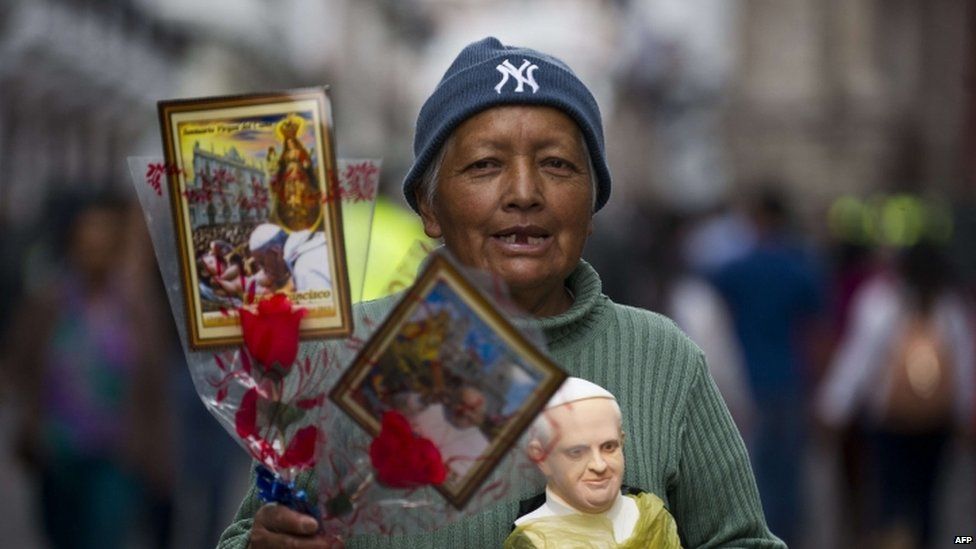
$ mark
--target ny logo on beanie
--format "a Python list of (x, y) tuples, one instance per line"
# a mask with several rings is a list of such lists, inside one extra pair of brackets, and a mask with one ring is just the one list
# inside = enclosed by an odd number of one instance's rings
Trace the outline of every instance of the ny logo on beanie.
[(535, 64), (531, 64), (528, 60), (524, 60), (521, 66), (517, 68), (506, 59), (500, 64), (496, 66), (497, 70), (502, 73), (502, 79), (494, 88), (496, 93), (500, 94), (504, 85), (508, 82), (510, 76), (514, 77), (517, 82), (514, 92), (521, 93), (524, 91), (524, 84), (528, 84), (532, 88), (532, 92), (536, 93), (539, 87), (534, 78), (533, 73), (539, 67)]

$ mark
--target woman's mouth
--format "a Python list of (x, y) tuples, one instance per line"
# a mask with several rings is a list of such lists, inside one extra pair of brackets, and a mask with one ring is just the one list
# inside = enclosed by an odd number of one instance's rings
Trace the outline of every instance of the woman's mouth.
[(504, 250), (519, 253), (524, 253), (543, 252), (551, 241), (552, 237), (548, 231), (536, 226), (515, 226), (504, 229), (493, 234), (492, 239), (500, 245)]
[(545, 241), (545, 237), (534, 237), (520, 234), (516, 234), (511, 234), (499, 236), (498, 237), (501, 241), (507, 244), (517, 244), (540, 245)]

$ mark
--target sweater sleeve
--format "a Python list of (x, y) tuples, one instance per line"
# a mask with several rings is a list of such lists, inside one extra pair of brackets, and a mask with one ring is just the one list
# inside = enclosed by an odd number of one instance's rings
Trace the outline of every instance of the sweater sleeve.
[(680, 423), (678, 469), (668, 486), (668, 494), (684, 547), (692, 548), (721, 547), (786, 548), (785, 544), (774, 536), (766, 525), (755, 481), (744, 444), (707, 370), (703, 354), (699, 351), (692, 384), (687, 394)]
[[(255, 488), (255, 475), (252, 467), (250, 479), (250, 487), (237, 512), (232, 522), (222, 534), (217, 545), (217, 549), (246, 549), (249, 544), (250, 536), (254, 515), (263, 504), (257, 495)], [(296, 479), (296, 486), (314, 497), (315, 492), (314, 488), (315, 484), (312, 472), (305, 472)]]
[(219, 549), (246, 549), (249, 543), (250, 534), (254, 516), (262, 504), (257, 497), (253, 484), (253, 472), (252, 474), (252, 482), (247, 494), (241, 504), (232, 522), (225, 530), (220, 537), (217, 547)]

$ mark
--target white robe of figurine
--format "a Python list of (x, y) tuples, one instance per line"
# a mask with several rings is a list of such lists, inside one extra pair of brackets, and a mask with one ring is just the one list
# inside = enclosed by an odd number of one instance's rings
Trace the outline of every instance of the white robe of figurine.
[[(620, 542), (626, 541), (631, 535), (640, 515), (638, 507), (634, 500), (620, 495), (609, 510), (601, 514), (609, 519), (613, 526), (614, 538)], [(547, 486), (546, 493), (546, 501), (541, 507), (532, 512), (521, 517), (514, 522), (516, 526), (522, 525), (534, 520), (549, 517), (570, 515), (580, 513), (556, 495)]]

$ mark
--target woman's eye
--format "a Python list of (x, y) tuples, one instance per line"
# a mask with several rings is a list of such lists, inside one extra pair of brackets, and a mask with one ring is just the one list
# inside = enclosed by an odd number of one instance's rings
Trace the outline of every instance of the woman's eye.
[(573, 163), (561, 158), (548, 158), (542, 163), (545, 167), (560, 174), (567, 174), (575, 173), (578, 171)]
[(497, 165), (496, 161), (492, 159), (480, 159), (468, 165), (468, 170), (472, 170), (479, 171), (487, 170), (493, 168)]

